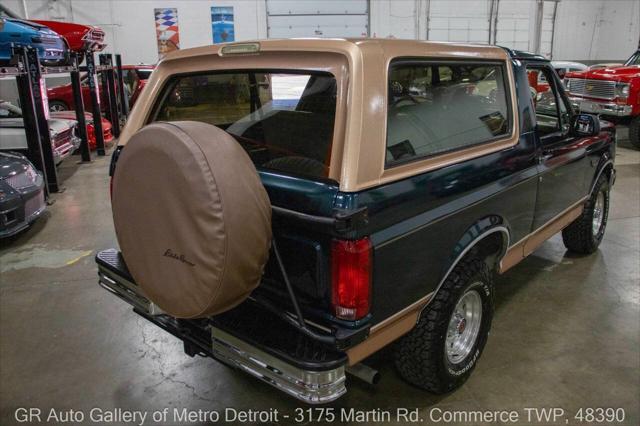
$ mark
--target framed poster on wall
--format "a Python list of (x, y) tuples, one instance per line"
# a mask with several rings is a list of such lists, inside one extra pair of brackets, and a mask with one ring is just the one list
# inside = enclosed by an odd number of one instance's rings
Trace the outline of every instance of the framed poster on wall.
[(233, 7), (211, 7), (211, 15), (212, 31), (213, 43), (219, 43), (235, 41), (234, 26), (234, 14)]
[(177, 50), (179, 50), (179, 35), (178, 14), (176, 8), (154, 8), (156, 32), (159, 61), (170, 52)]

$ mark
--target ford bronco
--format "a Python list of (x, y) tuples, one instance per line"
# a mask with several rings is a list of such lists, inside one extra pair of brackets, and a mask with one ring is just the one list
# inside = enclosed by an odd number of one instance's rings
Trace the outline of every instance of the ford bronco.
[[(325, 403), (344, 395), (346, 372), (374, 383), (378, 374), (361, 361), (392, 344), (398, 373), (411, 384), (438, 394), (458, 388), (471, 374), (487, 341), (494, 308), (493, 277), (513, 267), (559, 231), (568, 250), (582, 254), (594, 253), (604, 236), (609, 206), (609, 190), (614, 181), (615, 127), (589, 114), (576, 114), (552, 65), (542, 57), (501, 47), (379, 39), (304, 39), (233, 43), (182, 50), (167, 56), (153, 73), (123, 132), (111, 163), (113, 216), (120, 248), (97, 253), (100, 285), (133, 306), (135, 312), (183, 341), (186, 354), (209, 356), (248, 373), (307, 403)], [(543, 75), (549, 91), (529, 90), (530, 74)]]

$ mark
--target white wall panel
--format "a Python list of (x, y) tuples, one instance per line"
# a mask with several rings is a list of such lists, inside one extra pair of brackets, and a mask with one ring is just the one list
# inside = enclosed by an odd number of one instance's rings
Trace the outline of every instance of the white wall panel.
[(553, 57), (559, 60), (566, 59), (609, 62), (622, 60), (630, 56), (638, 46), (640, 35), (640, 0), (604, 0), (598, 1), (576, 0), (562, 0), (558, 6), (558, 15), (556, 21)]
[(337, 38), (348, 37), (367, 37), (368, 16), (364, 15), (331, 15), (333, 16), (320, 15), (311, 17), (307, 16), (269, 16), (268, 31), (269, 38), (278, 38), (331, 37)]
[(535, 23), (536, 2), (523, 0), (500, 0), (498, 8), (498, 15), (496, 39), (496, 44), (514, 49), (529, 51), (533, 47), (532, 39), (535, 33), (534, 29)]
[[(371, 9), (370, 14), (371, 29), (370, 33), (372, 37), (406, 39), (414, 39), (419, 38), (417, 19), (419, 15), (416, 8), (417, 4), (414, 0), (375, 0), (370, 2)], [(426, 21), (426, 13), (423, 9), (422, 18)]]
[(552, 39), (554, 36), (554, 7), (557, 3), (554, 1), (545, 1), (543, 11), (543, 18), (542, 22), (541, 35), (540, 54), (548, 58), (552, 56)]
[(270, 15), (284, 15), (288, 14), (297, 15), (304, 14), (308, 15), (321, 14), (331, 14), (335, 15), (348, 14), (368, 14), (368, 4), (367, 0), (324, 0), (320, 1), (298, 0), (267, 0), (267, 13)]
[(429, 15), (428, 40), (462, 42), (487, 43), (489, 40), (489, 28), (490, 0), (467, 1), (461, 0), (431, 0), (429, 5), (430, 11)]
[(266, 0), (267, 32), (269, 38), (329, 37), (366, 37), (369, 33), (368, 27), (369, 23), (368, 6), (368, 0), (334, 0), (312, 1), (276, 0)]

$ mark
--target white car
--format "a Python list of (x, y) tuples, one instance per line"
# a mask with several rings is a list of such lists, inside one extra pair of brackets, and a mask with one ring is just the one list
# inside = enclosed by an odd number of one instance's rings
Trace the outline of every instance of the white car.
[[(18, 107), (8, 102), (0, 100), (0, 151), (16, 151), (25, 154), (28, 148), (27, 139), (22, 116), (22, 110)], [(68, 119), (49, 119), (48, 122), (55, 164), (59, 164), (63, 160), (69, 156), (79, 147), (81, 139), (77, 136), (77, 121)]]
[(567, 72), (578, 71), (583, 71), (589, 68), (588, 66), (582, 63), (577, 62), (565, 61), (552, 61), (551, 63), (553, 67), (556, 71), (561, 79), (564, 79), (564, 77)]

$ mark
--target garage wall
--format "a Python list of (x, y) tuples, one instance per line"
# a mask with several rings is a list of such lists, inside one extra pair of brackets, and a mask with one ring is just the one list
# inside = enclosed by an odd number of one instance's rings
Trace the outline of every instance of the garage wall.
[(623, 60), (628, 58), (638, 46), (640, 31), (640, 0), (618, 0), (596, 1), (562, 0), (558, 7), (558, 12), (554, 45), (554, 57), (560, 58), (577, 59), (586, 61), (613, 62)]
[(368, 0), (325, 0), (321, 2), (315, 1), (285, 0), (265, 0), (267, 19), (267, 34), (269, 38), (331, 37), (368, 37), (369, 4)]
[(437, 0), (439, 1), (431, 1), (429, 7), (429, 21), (427, 38), (433, 40), (480, 43), (488, 43), (490, 35), (490, 9), (491, 5), (490, 1), (469, 2), (464, 0), (450, 1)]
[[(192, 0), (59, 0), (52, 1), (41, 0), (26, 0), (29, 18), (65, 20), (97, 25), (105, 30), (108, 46), (105, 52), (112, 52), (122, 53), (124, 63), (154, 63), (158, 60), (155, 31), (154, 8), (169, 7), (177, 7), (180, 30), (180, 48), (194, 47), (212, 43), (210, 12), (211, 6), (233, 6), (235, 17), (235, 35), (237, 40), (266, 38), (266, 16), (264, 0), (234, 0), (214, 1)], [(3, 5), (22, 15), (22, 0), (3, 0)]]
[[(178, 7), (181, 48), (211, 44), (210, 6), (234, 6), (236, 40), (242, 40), (280, 36), (352, 36), (362, 34), (366, 19), (370, 36), (486, 43), (490, 39), (508, 47), (531, 50), (535, 47), (537, 0), (215, 0), (26, 0), (28, 11), (31, 18), (70, 20), (99, 25), (107, 32), (108, 51), (122, 53), (124, 61), (130, 63), (154, 63), (157, 59), (153, 10), (157, 7)], [(640, 0), (559, 0), (554, 18), (554, 0), (544, 0), (540, 52), (555, 59), (586, 61), (620, 61), (625, 59), (637, 48), (640, 37)], [(22, 0), (2, 0), (4, 5), (22, 14)], [(498, 9), (497, 21), (491, 22), (491, 3)], [(368, 18), (363, 12), (366, 2), (369, 10)], [(285, 15), (292, 11), (290, 18)]]

